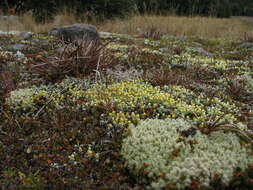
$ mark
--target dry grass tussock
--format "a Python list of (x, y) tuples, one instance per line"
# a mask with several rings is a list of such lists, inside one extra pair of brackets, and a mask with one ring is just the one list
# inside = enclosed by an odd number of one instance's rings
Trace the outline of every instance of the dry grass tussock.
[[(252, 24), (243, 20), (243, 19), (234, 17), (229, 19), (223, 19), (207, 17), (202, 17), (198, 16), (194, 17), (165, 16), (150, 15), (137, 15), (124, 19), (117, 19), (109, 20), (103, 23), (98, 24), (93, 20), (92, 24), (96, 25), (99, 29), (101, 31), (111, 32), (125, 34), (129, 34), (133, 35), (142, 33), (147, 34), (151, 32), (161, 35), (163, 34), (172, 35), (176, 35), (199, 36), (209, 38), (224, 37), (234, 39), (242, 39), (245, 33), (249, 36), (253, 36), (253, 21)], [(0, 20), (0, 30), (8, 31), (9, 30), (31, 31), (34, 32), (46, 32), (53, 27), (63, 25), (76, 23), (80, 23), (80, 21), (75, 18), (74, 15), (65, 11), (55, 17), (54, 21), (44, 24), (36, 24), (33, 18), (29, 13), (22, 16), (16, 20), (12, 20), (8, 21), (4, 20)], [(87, 21), (81, 21), (87, 23)]]
[(19, 19), (10, 19), (8, 20), (4, 19), (0, 19), (0, 30), (7, 31), (13, 30), (24, 31), (30, 31), (38, 33), (42, 32), (47, 32), (54, 27), (60, 26), (62, 25), (73, 24), (78, 22), (76, 18), (71, 14), (67, 12), (62, 12), (62, 13), (56, 16), (52, 22), (49, 22), (45, 24), (40, 24), (36, 23), (31, 13), (27, 13), (19, 17), (17, 18)]
[(171, 35), (179, 35), (196, 36), (200, 36), (210, 38), (223, 37), (235, 39), (241, 39), (244, 33), (251, 35), (253, 35), (252, 28), (253, 30), (253, 21), (251, 25), (242, 21), (238, 18), (222, 19), (218, 18), (204, 17), (190, 17), (168, 16), (153, 16), (134, 16), (126, 20), (115, 19), (104, 24), (100, 25), (101, 30), (119, 33), (138, 34), (138, 29), (144, 32), (151, 31), (155, 29), (160, 33)]
[(59, 47), (63, 47), (54, 52), (50, 55), (44, 57), (38, 58), (41, 60), (41, 64), (32, 63), (30, 64), (31, 72), (35, 73), (49, 81), (53, 82), (61, 80), (65, 76), (80, 77), (84, 75), (88, 75), (91, 73), (96, 73), (96, 77), (100, 77), (100, 71), (110, 66), (113, 61), (113, 58), (106, 48), (107, 44), (103, 44), (99, 42), (95, 41), (88, 42), (84, 41), (80, 41), (77, 43), (71, 43), (65, 46), (64, 42), (60, 42)]

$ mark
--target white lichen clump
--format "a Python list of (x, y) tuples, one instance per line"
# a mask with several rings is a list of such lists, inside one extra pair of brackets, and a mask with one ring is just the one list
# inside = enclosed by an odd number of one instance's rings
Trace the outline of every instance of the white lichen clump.
[(205, 188), (210, 187), (210, 183), (218, 178), (224, 185), (228, 185), (232, 179), (235, 171), (238, 167), (243, 170), (247, 169), (249, 165), (253, 163), (252, 150), (248, 145), (242, 145), (238, 136), (233, 133), (225, 133), (221, 131), (213, 133), (209, 136), (204, 135), (198, 130), (195, 135), (186, 137), (182, 135), (182, 131), (192, 130), (191, 124), (181, 119), (176, 120), (172, 119), (160, 120), (156, 119), (152, 120), (150, 119), (142, 122), (139, 126), (130, 128), (130, 136), (123, 141), (122, 154), (129, 169), (136, 175), (143, 176), (143, 180), (147, 179), (151, 182), (150, 189), (162, 189), (166, 187), (173, 187), (179, 189), (183, 189), (190, 186), (194, 180), (200, 187)]

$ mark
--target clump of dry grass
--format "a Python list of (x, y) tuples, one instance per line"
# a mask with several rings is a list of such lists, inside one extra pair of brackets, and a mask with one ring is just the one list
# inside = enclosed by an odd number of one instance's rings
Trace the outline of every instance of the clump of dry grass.
[(19, 19), (16, 18), (18, 17), (12, 17), (14, 16), (10, 17), (7, 19), (8, 18), (3, 18), (3, 16), (0, 20), (0, 30), (4, 31), (19, 30), (24, 30), (23, 25), (19, 20)]
[(56, 51), (51, 55), (44, 57), (40, 58), (41, 63), (32, 63), (30, 66), (32, 73), (35, 73), (49, 81), (55, 82), (60, 80), (67, 76), (79, 77), (84, 75), (88, 75), (92, 73), (98, 73), (104, 69), (110, 66), (113, 60), (111, 55), (108, 51), (106, 47), (107, 44), (103, 44), (98, 41), (89, 41), (91, 42), (84, 41), (74, 42), (67, 45), (63, 44), (59, 44), (65, 48)]
[(54, 27), (65, 25), (72, 24), (80, 22), (80, 21), (76, 19), (76, 18), (73, 14), (66, 11), (64, 11), (57, 15), (56, 15), (53, 21), (43, 24), (37, 24), (31, 12), (29, 12), (21, 16), (17, 17), (14, 18), (16, 19), (0, 19), (0, 30), (7, 31), (15, 30), (22, 31), (29, 31), (37, 33), (40, 33), (47, 32)]
[(163, 35), (166, 35), (160, 31), (160, 29), (155, 26), (150, 26), (152, 27), (149, 27), (144, 30), (143, 30), (139, 28), (138, 29), (139, 33), (140, 32), (141, 37), (148, 38), (152, 38), (156, 40), (160, 40), (161, 39)]
[(219, 38), (242, 39), (244, 34), (251, 35), (253, 36), (252, 31), (252, 22), (244, 21), (241, 17), (226, 18), (224, 19), (208, 17), (202, 17), (198, 16), (194, 17), (172, 16), (146, 15), (135, 15), (125, 19), (116, 18), (99, 24), (92, 18), (92, 22), (83, 20), (81, 21), (78, 19), (71, 13), (67, 11), (63, 11), (55, 17), (54, 21), (44, 24), (37, 24), (33, 18), (31, 13), (28, 13), (21, 16), (16, 20), (10, 21), (0, 20), (0, 30), (17, 30), (21, 31), (44, 32), (48, 32), (51, 28), (59, 26), (76, 23), (88, 23), (92, 24), (97, 25), (100, 31), (134, 35), (144, 34), (149, 37), (155, 36), (160, 36), (164, 34), (171, 35), (180, 35), (195, 36), (209, 38)]
[[(153, 85), (159, 86), (170, 85), (178, 85), (187, 86), (192, 79), (190, 77), (189, 73), (188, 74), (185, 72), (178, 70), (163, 70), (158, 69), (148, 72), (147, 71), (143, 77), (145, 81), (147, 81)], [(191, 71), (187, 71), (189, 72)]]
[(247, 42), (253, 42), (253, 31), (251, 32), (244, 32), (244, 34), (241, 39), (242, 41)]
[(4, 97), (7, 96), (8, 93), (14, 89), (15, 89), (13, 80), (12, 76), (13, 77), (11, 72), (9, 71), (2, 71), (4, 72), (0, 72), (0, 103), (3, 102), (4, 102)]
[(169, 35), (178, 35), (197, 36), (211, 38), (220, 37), (224, 37), (234, 39), (240, 39), (244, 32), (248, 33), (252, 30), (252, 26), (244, 23), (244, 22), (237, 18), (224, 19), (207, 17), (202, 17), (198, 16), (194, 17), (165, 16), (149, 15), (139, 16), (141, 15), (136, 15), (126, 20), (122, 20), (118, 19), (107, 21), (106, 23), (99, 25), (99, 30), (119, 33), (138, 34), (138, 28), (144, 31), (149, 31), (153, 28), (157, 28), (162, 33)]
[(36, 23), (34, 18), (33, 18), (31, 14), (27, 13), (20, 17), (20, 21), (23, 25), (24, 26), (24, 30), (28, 31), (37, 32), (35, 33), (43, 32), (47, 32), (54, 27), (76, 23), (78, 22), (74, 15), (66, 11), (63, 11), (63, 12), (55, 16), (54, 20), (51, 22), (46, 23), (44, 24), (40, 24)]

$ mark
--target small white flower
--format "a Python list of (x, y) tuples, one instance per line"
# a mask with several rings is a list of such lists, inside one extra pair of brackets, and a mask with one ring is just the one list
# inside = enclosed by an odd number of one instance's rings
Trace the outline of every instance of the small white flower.
[(25, 57), (25, 55), (19, 51), (17, 51), (16, 56), (18, 60), (23, 60)]

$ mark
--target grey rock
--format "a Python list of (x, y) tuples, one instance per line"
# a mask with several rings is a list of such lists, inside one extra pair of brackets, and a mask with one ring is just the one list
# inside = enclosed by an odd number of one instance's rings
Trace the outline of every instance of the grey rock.
[(165, 47), (166, 48), (159, 48), (159, 51), (163, 53), (169, 53), (170, 49), (169, 51), (169, 48)]
[(38, 47), (44, 47), (45, 48), (49, 46), (50, 45), (50, 41), (47, 39), (40, 39), (31, 37), (33, 38), (29, 39), (28, 40), (33, 43), (38, 45)]
[(239, 46), (249, 48), (253, 48), (253, 43), (249, 42), (245, 42), (243, 43)]
[(39, 43), (41, 41), (37, 38), (34, 38), (30, 40), (35, 43)]
[(13, 31), (0, 31), (0, 36), (4, 36), (11, 35), (15, 36), (20, 35), (20, 31), (16, 31), (12, 30)]
[(19, 36), (20, 36), (21, 39), (26, 40), (30, 40), (32, 38), (33, 34), (32, 32), (21, 32)]
[(119, 41), (123, 40), (122, 41), (134, 40), (135, 39), (131, 36), (127, 34), (121, 34), (106, 32), (99, 32), (99, 35), (101, 39), (114, 39)]
[(69, 25), (60, 27), (52, 28), (54, 29), (50, 30), (48, 34), (51, 35), (55, 36), (67, 42), (75, 42), (80, 40), (93, 41), (98, 41), (99, 39), (99, 34), (95, 26), (91, 25), (83, 24), (72, 24), (74, 25)]
[(185, 35), (181, 35), (177, 38), (182, 41), (185, 40), (186, 40), (186, 36)]
[(15, 44), (10, 47), (12, 50), (19, 51), (25, 48), (25, 45), (21, 44)]
[(194, 48), (194, 51), (198, 52), (200, 54), (206, 56), (211, 57), (214, 55), (212, 53), (208, 52), (202, 48), (200, 47), (198, 48)]
[(106, 32), (99, 32), (100, 35), (105, 36), (110, 36), (114, 35), (114, 33)]

